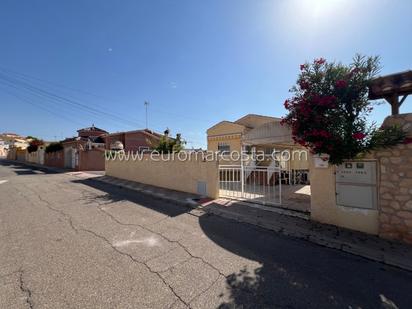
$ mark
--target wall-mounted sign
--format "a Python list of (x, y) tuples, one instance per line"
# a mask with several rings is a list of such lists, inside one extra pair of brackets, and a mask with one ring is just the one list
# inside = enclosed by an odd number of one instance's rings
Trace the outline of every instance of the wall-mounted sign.
[(322, 154), (318, 155), (313, 155), (314, 161), (315, 168), (328, 168), (329, 166), (329, 155), (325, 154)]

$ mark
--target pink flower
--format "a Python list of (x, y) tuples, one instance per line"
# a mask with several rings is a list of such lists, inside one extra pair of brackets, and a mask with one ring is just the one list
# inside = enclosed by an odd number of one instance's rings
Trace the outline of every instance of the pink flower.
[(337, 80), (335, 84), (336, 87), (339, 88), (345, 88), (347, 86), (347, 82), (344, 80)]
[(356, 74), (360, 72), (360, 69), (358, 68), (353, 68), (350, 73), (353, 75), (354, 74)]
[(311, 136), (312, 136), (324, 138), (328, 138), (332, 135), (330, 133), (324, 130), (319, 130), (315, 129), (311, 131), (306, 135)]
[(285, 109), (289, 109), (290, 106), (289, 101), (290, 100), (285, 100), (284, 105)]
[(300, 70), (304, 70), (306, 67), (306, 65), (305, 64), (301, 64), (300, 66)]
[(299, 82), (301, 89), (305, 90), (309, 88), (309, 83), (307, 81), (303, 80)]
[(318, 104), (322, 106), (329, 107), (327, 108), (332, 108), (336, 107), (335, 100), (336, 102), (336, 97), (334, 96), (326, 96), (319, 98)]
[(323, 58), (318, 58), (320, 59), (315, 59), (314, 62), (316, 64), (321, 65), (325, 63), (327, 61)]
[(358, 133), (354, 133), (352, 136), (353, 138), (357, 140), (361, 140), (365, 138), (366, 136), (367, 135), (361, 132), (356, 132)]
[(412, 142), (412, 138), (405, 138), (403, 142), (403, 144), (411, 144)]

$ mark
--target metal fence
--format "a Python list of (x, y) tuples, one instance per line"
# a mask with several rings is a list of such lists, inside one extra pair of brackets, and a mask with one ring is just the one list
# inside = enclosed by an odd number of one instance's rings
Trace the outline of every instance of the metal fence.
[(281, 168), (272, 166), (267, 167), (257, 166), (225, 165), (219, 165), (219, 194), (221, 197), (245, 200), (250, 200), (267, 205), (281, 205)]

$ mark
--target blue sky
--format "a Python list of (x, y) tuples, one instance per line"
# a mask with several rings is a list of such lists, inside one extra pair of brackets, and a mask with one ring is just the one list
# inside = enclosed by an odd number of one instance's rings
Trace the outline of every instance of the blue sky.
[[(145, 128), (144, 101), (149, 101), (149, 128), (162, 131), (167, 127), (174, 133), (181, 132), (190, 147), (206, 146), (206, 129), (221, 120), (234, 120), (248, 113), (280, 116), (284, 115), (283, 102), (289, 95), (288, 90), (296, 80), (300, 64), (318, 57), (349, 63), (355, 53), (382, 56), (383, 74), (412, 69), (412, 42), (409, 37), (412, 30), (412, 0), (224, 0), (204, 1), (190, 0), (74, 1), (30, 1), (2, 0), (0, 4), (0, 74), (0, 132), (8, 131), (50, 139), (74, 136), (78, 128), (94, 124), (111, 132)], [(376, 107), (371, 119), (379, 122), (390, 113), (389, 104)], [(37, 95), (16, 86), (16, 77), (27, 87), (36, 87)], [(408, 97), (400, 112), (412, 112), (412, 99)], [(106, 113), (89, 112), (84, 105)], [(50, 99), (50, 94), (60, 97)]]

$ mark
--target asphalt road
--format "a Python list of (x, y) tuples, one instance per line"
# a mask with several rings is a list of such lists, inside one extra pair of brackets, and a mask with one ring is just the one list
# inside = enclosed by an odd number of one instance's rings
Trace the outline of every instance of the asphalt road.
[(412, 308), (412, 273), (303, 241), (286, 237), (266, 230), (211, 215), (200, 215), (195, 211), (102, 183), (81, 176), (54, 173), (0, 161), (0, 308), (257, 308)]

